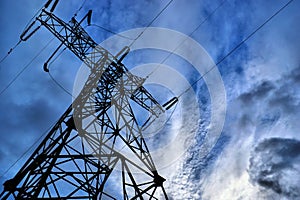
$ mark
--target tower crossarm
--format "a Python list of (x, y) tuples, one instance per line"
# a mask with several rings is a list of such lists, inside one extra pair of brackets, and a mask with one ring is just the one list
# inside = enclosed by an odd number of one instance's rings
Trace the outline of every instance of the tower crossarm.
[[(76, 55), (89, 69), (89, 77), (71, 105), (47, 135), (15, 177), (4, 184), (4, 190), (0, 195), (1, 200), (13, 197), (20, 199), (43, 199), (47, 198), (60, 199), (116, 199), (106, 192), (104, 186), (115, 167), (122, 167), (122, 177), (121, 181), (124, 199), (157, 199), (160, 195), (157, 189), (161, 189), (164, 199), (168, 199), (163, 186), (164, 179), (158, 173), (143, 135), (143, 131), (149, 124), (139, 125), (130, 101), (133, 101), (154, 116), (158, 117), (164, 111), (165, 105), (161, 106), (156, 100), (143, 86), (145, 79), (134, 75), (126, 68), (122, 61), (129, 51), (129, 47), (126, 47), (115, 56), (95, 42), (84, 29), (81, 24), (86, 17), (90, 24), (91, 11), (79, 22), (73, 17), (70, 21), (66, 22), (54, 15), (53, 11), (59, 0), (48, 0), (44, 7), (33, 22), (28, 26), (20, 36), (21, 40), (25, 41), (29, 38), (42, 26), (51, 32), (61, 43), (44, 65), (44, 71), (49, 71), (47, 63), (63, 45)], [(166, 110), (176, 101), (171, 99), (167, 105)], [(137, 176), (143, 174), (142, 179)], [(48, 9), (51, 4), (52, 8)], [(60, 187), (62, 184), (65, 188)]]
[[(49, 30), (53, 35), (61, 41), (61, 43), (44, 65), (44, 70), (48, 73), (47, 63), (63, 45), (71, 51), (90, 68), (92, 74), (103, 62), (104, 58), (108, 64), (106, 66), (112, 65), (116, 66), (118, 73), (121, 72), (130, 75), (129, 71), (121, 62), (128, 53), (129, 51), (129, 46), (123, 49), (115, 56), (95, 42), (84, 29), (81, 24), (86, 17), (89, 25), (92, 11), (90, 10), (84, 18), (78, 22), (73, 16), (68, 23), (56, 16), (53, 12), (58, 3), (58, 0), (48, 0), (44, 7), (33, 22), (27, 26), (20, 36), (21, 41), (25, 41), (28, 39), (42, 26)], [(163, 108), (159, 104), (152, 96), (142, 85), (140, 82), (133, 82), (133, 84), (136, 89), (130, 98), (152, 114), (156, 116), (163, 112)], [(136, 79), (142, 79), (136, 76), (132, 75)], [(35, 26), (38, 21), (41, 25)], [(50, 8), (50, 4), (52, 4), (51, 10)]]
[[(80, 25), (76, 20), (75, 18), (72, 18), (68, 24), (53, 14), (43, 9), (39, 16), (36, 19), (54, 35), (70, 50), (82, 61), (86, 60), (86, 55), (93, 49), (97, 46), (97, 44), (87, 33)], [(106, 49), (102, 49), (104, 50), (102, 51), (106, 53)]]

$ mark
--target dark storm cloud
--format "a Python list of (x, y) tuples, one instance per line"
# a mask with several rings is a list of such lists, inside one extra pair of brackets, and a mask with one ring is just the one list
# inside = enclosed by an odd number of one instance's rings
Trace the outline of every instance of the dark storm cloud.
[(265, 81), (254, 87), (254, 89), (248, 92), (242, 94), (239, 98), (240, 98), (242, 102), (246, 103), (250, 103), (256, 100), (258, 100), (262, 99), (262, 98), (267, 96), (275, 87), (270, 81)]
[[(0, 150), (0, 174), (4, 171), (54, 122), (59, 118), (71, 102), (71, 97), (66, 94), (56, 85), (52, 81), (47, 74), (42, 71), (42, 66), (45, 61), (58, 45), (58, 41), (56, 39), (21, 75), (0, 97), (0, 128), (1, 132), (0, 137), (1, 141)], [(82, 16), (86, 13), (88, 9), (93, 9), (92, 22), (103, 26), (116, 32), (129, 28), (133, 28), (143, 26), (148, 23), (159, 10), (159, 2), (145, 1), (138, 3), (135, 1), (115, 1), (111, 2), (87, 1), (85, 5), (76, 18), (80, 20)], [(38, 10), (42, 6), (44, 2), (35, 2), (31, 1), (19, 3), (7, 1), (1, 1), (0, 8), (4, 17), (0, 20), (1, 26), (7, 26), (0, 34), (2, 38), (0, 48), (2, 53), (1, 56), (19, 39), (19, 35), (23, 30), (26, 24), (29, 20)], [(26, 63), (28, 63), (36, 54), (53, 36), (43, 27), (27, 41), (22, 43), (1, 65), (0, 77), (1, 91)], [(68, 91), (72, 91), (73, 82), (76, 72), (81, 63), (71, 52), (66, 52), (50, 66), (50, 71), (57, 81), (61, 83)], [(79, 8), (83, 1), (70, 2), (66, 1), (60, 1), (55, 11), (55, 15), (67, 21), (72, 17), (75, 11)], [(88, 32), (94, 32), (99, 33), (92, 35), (96, 42), (100, 42), (110, 34), (100, 29), (93, 27), (87, 27)], [(140, 11), (147, 6), (147, 12)], [(24, 10), (24, 4), (28, 4), (26, 8)]]
[[(2, 140), (2, 145), (0, 146), (1, 152), (6, 152), (2, 156), (6, 157), (7, 161), (13, 158), (12, 160), (15, 160), (17, 156), (21, 155), (35, 140), (43, 134), (46, 129), (52, 125), (58, 117), (63, 111), (57, 110), (53, 104), (52, 106), (46, 98), (39, 98), (30, 101), (30, 103), (21, 104), (17, 105), (18, 104), (9, 103), (5, 104), (1, 103), (1, 110), (6, 114), (0, 115), (1, 126), (0, 137), (1, 142)], [(2, 168), (7, 168), (7, 162), (1, 164)]]
[(249, 173), (251, 180), (254, 184), (258, 184), (263, 187), (270, 189), (278, 193), (290, 198), (296, 198), (300, 197), (300, 141), (292, 139), (274, 138), (269, 138), (271, 139), (266, 139), (259, 143), (252, 153), (250, 160)]
[[(17, 164), (18, 168), (13, 168), (8, 173), (3, 174), (5, 170), (9, 168), (37, 139), (42, 136), (45, 132), (60, 116), (71, 103), (71, 97), (67, 95), (59, 89), (42, 69), (43, 64), (57, 44), (55, 41), (38, 57), (29, 66), (0, 97), (0, 176), (4, 175), (0, 181), (0, 190), (2, 190), (2, 184), (4, 180), (12, 177), (25, 161), (23, 157)], [(1, 1), (0, 8), (2, 15), (0, 22), (3, 29), (0, 34), (2, 38), (0, 48), (2, 50), (1, 57), (19, 39), (19, 35), (23, 30), (26, 24), (29, 20), (37, 11), (42, 6), (43, 2), (33, 1), (18, 3), (15, 2)], [(51, 39), (51, 34), (42, 28), (27, 41), (20, 44), (1, 65), (0, 76), (0, 90), (4, 89), (16, 75), (44, 46)], [(69, 90), (72, 86), (71, 81), (73, 80), (70, 76), (75, 74), (69, 69), (75, 69), (78, 64), (74, 61), (74, 57), (65, 57), (64, 62), (56, 61), (52, 67), (53, 76)], [(65, 7), (64, 14), (70, 13), (69, 7), (62, 4), (58, 4)], [(58, 67), (60, 69), (58, 73), (56, 71)], [(26, 9), (23, 8), (26, 3)]]
[[(256, 83), (250, 90), (239, 95), (239, 96), (235, 102), (232, 106), (234, 110), (238, 111), (234, 117), (237, 121), (239, 127), (243, 129), (250, 126), (254, 125), (258, 127), (257, 131), (264, 127), (269, 127), (274, 125), (274, 123), (286, 117), (297, 117), (299, 114), (299, 112), (298, 89), (300, 85), (297, 77), (299, 77), (300, 72), (299, 67), (287, 73), (282, 75), (281, 79), (274, 81), (264, 80), (260, 83)], [(292, 123), (293, 119), (289, 122)]]
[[(218, 67), (222, 73), (229, 99), (233, 99), (242, 92), (241, 98), (231, 104), (239, 104), (238, 108), (231, 106), (229, 112), (230, 116), (227, 121), (226, 132), (230, 132), (231, 136), (222, 137), (206, 160), (198, 161), (197, 145), (190, 151), (184, 166), (177, 172), (172, 190), (183, 191), (185, 190), (191, 192), (185, 196), (190, 199), (196, 194), (200, 194), (200, 178), (206, 175), (206, 170), (214, 174), (213, 164), (228, 143), (229, 137), (239, 137), (235, 142), (246, 140), (241, 131), (250, 124), (256, 127), (263, 123), (269, 126), (283, 117), (283, 113), (288, 113), (293, 110), (292, 116), (296, 116), (299, 109), (295, 95), (299, 87), (300, 73), (292, 73), (278, 81), (272, 82), (266, 79), (254, 84), (245, 82), (245, 75), (248, 61), (253, 58), (253, 54), (263, 57), (269, 67), (274, 68), (267, 62), (274, 57), (283, 60), (284, 64), (289, 61), (290, 47), (294, 47), (293, 52), (299, 58), (299, 39), (298, 35), (300, 26), (295, 26), (293, 13), (299, 13), (296, 6), (290, 6), (288, 11), (276, 18), (273, 28), (268, 26), (257, 34), (253, 39), (243, 46)], [(1, 97), (1, 129), (12, 137), (7, 137), (1, 133), (1, 142), (0, 155), (14, 157), (21, 154), (28, 145), (46, 128), (45, 122), (57, 119), (70, 102), (56, 86), (51, 89), (44, 89), (50, 84), (39, 80), (47, 77), (37, 73), (30, 73), (24, 74), (25, 80), (16, 83), (12, 89), (11, 96)], [(216, 61), (223, 56), (267, 17), (280, 5), (271, 1), (261, 1), (253, 3), (249, 1), (227, 1), (224, 6), (192, 36), (203, 45)], [(125, 1), (121, 0), (113, 1), (92, 1), (88, 0), (84, 8), (87, 9), (82, 14), (89, 9), (93, 9), (92, 23), (96, 23), (116, 32), (138, 27), (145, 26), (167, 2), (153, 1)], [(169, 23), (173, 24), (172, 28), (188, 34), (222, 1), (201, 1), (195, 0), (188, 3), (181, 1), (174, 1), (161, 18), (166, 21), (161, 26), (170, 28)], [(52, 69), (55, 76), (65, 85), (72, 86), (72, 77), (77, 69), (69, 70), (74, 66), (74, 62), (77, 58), (71, 57), (65, 60), (63, 56), (62, 62), (55, 63), (57, 67)], [(24, 26), (17, 24), (18, 19), (7, 18), (1, 22), (2, 26), (8, 25), (2, 32), (1, 36), (6, 40), (1, 42), (1, 49), (5, 49), (16, 41), (11, 38), (12, 33), (17, 37)], [(81, 1), (75, 6), (68, 1), (60, 1), (55, 13), (66, 20), (70, 19), (74, 10), (78, 8)], [(18, 8), (12, 18), (29, 19), (37, 9), (24, 9), (24, 4), (17, 4)], [(99, 42), (112, 34), (95, 27), (87, 27), (88, 32)], [(33, 50), (39, 45), (32, 45), (49, 39), (50, 33), (42, 34), (27, 43)], [(8, 69), (13, 69), (13, 75), (25, 60), (21, 57), (12, 57), (19, 61), (14, 65), (5, 66)], [(1, 173), (11, 163), (15, 160), (2, 159), (0, 158)], [(29, 48), (19, 54), (27, 57), (33, 54)], [(45, 56), (33, 70), (41, 70), (42, 63), (48, 58)], [(3, 16), (8, 16), (8, 12), (13, 13), (12, 9), (2, 10)], [(225, 160), (230, 164), (239, 161), (229, 158)], [(19, 105), (23, 99), (31, 102), (24, 105)], [(185, 184), (181, 181), (187, 177), (189, 182)], [(22, 13), (22, 10), (30, 14), (25, 17)], [(226, 187), (220, 180), (221, 185), (220, 190)], [(228, 176), (221, 169), (223, 178)], [(2, 69), (0, 77), (6, 77)], [(226, 199), (233, 199), (237, 196), (233, 195)], [(28, 90), (29, 83), (33, 83), (30, 90)], [(235, 121), (241, 122), (237, 127)], [(285, 69), (285, 65), (281, 65), (281, 69)], [(243, 90), (245, 85), (250, 88)], [(160, 25), (159, 20), (154, 25)], [(38, 0), (34, 3), (42, 4)], [(242, 160), (243, 155), (237, 158)], [(261, 32), (265, 33), (260, 38)], [(10, 100), (14, 105), (8, 103)], [(274, 54), (273, 50), (279, 53)], [(230, 172), (234, 173), (235, 168)], [(253, 48), (256, 44), (258, 48)], [(3, 97), (7, 102), (3, 102)], [(254, 121), (258, 119), (258, 124)], [(233, 130), (236, 126), (238, 130)], [(8, 108), (11, 106), (16, 109)]]
[(300, 67), (298, 67), (291, 71), (292, 72), (288, 74), (284, 76), (283, 75), (284, 84), (280, 85), (279, 86), (279, 87), (274, 93), (272, 97), (269, 102), (270, 107), (275, 108), (281, 108), (282, 110), (283, 111), (288, 113), (295, 112), (295, 114), (297, 114), (300, 102), (298, 101), (297, 94), (298, 90), (297, 89), (300, 85), (299, 76), (300, 78)]
[[(299, 79), (299, 67), (280, 75), (281, 78), (273, 80), (264, 79), (259, 82), (251, 82), (245, 92), (240, 93), (237, 98), (229, 103), (228, 108), (227, 122), (224, 129), (231, 139), (219, 158), (215, 167), (210, 176), (211, 179), (206, 186), (204, 183), (203, 195), (209, 199), (232, 199), (278, 199), (284, 196), (288, 199), (295, 199), (299, 198), (300, 173), (299, 172), (300, 167), (299, 116)], [(249, 153), (254, 145), (264, 138), (278, 137), (295, 138), (299, 140), (287, 139), (270, 139), (260, 145), (253, 151), (249, 173), (255, 185), (248, 183), (248, 175), (247, 171), (249, 159)]]
[(286, 93), (286, 88), (281, 88), (273, 94), (277, 96), (278, 97), (271, 99), (269, 103), (271, 107), (281, 107), (284, 111), (288, 113), (296, 111), (296, 110), (293, 109), (298, 106), (298, 103), (296, 98), (290, 94), (288, 93)]
[(294, 69), (292, 74), (291, 75), (292, 80), (293, 79), (295, 83), (300, 84), (300, 66), (297, 67), (299, 68)]
[[(0, 174), (5, 176), (0, 178), (1, 184), (7, 179), (12, 178), (17, 170), (21, 167), (21, 164), (25, 162), (24, 158), (25, 158), (31, 153), (32, 153), (33, 149), (24, 157), (23, 156), (19, 163), (17, 163), (17, 167), (10, 170), (7, 174), (3, 174), (15, 161), (19, 159), (22, 154), (32, 145), (33, 145), (35, 141), (46, 133), (45, 131), (51, 126), (52, 126), (56, 119), (61, 115), (63, 111), (59, 109), (55, 106), (45, 97), (31, 99), (29, 102), (17, 103), (8, 99), (1, 101), (0, 106), (1, 111), (0, 118), (1, 123), (0, 138), (1, 143), (0, 148)], [(2, 184), (0, 186), (0, 190), (2, 190)]]
[(39, 99), (31, 100), (30, 103), (22, 105), (7, 105), (6, 109), (6, 113), (7, 112), (12, 114), (10, 115), (1, 116), (0, 119), (2, 122), (8, 122), (4, 125), (6, 125), (7, 129), (12, 130), (19, 129), (17, 128), (22, 128), (22, 131), (33, 129), (33, 130), (37, 128), (40, 129), (46, 125), (47, 119), (50, 119), (54, 117), (57, 113), (56, 109), (53, 109), (53, 105), (51, 105), (47, 99), (41, 98)]
[[(191, 183), (187, 189), (181, 188), (186, 191), (185, 198), (192, 198), (201, 193), (198, 189), (202, 186), (202, 192), (204, 199), (240, 199), (256, 199), (247, 187), (247, 180), (243, 176), (248, 165), (248, 152), (251, 148), (252, 140), (266, 136), (274, 125), (282, 120), (295, 121), (292, 117), (297, 117), (296, 112), (300, 113), (297, 104), (298, 91), (294, 92), (291, 88), (297, 88), (295, 79), (292, 75), (290, 68), (295, 68), (294, 57), (290, 57), (290, 52), (294, 52), (294, 46), (298, 49), (300, 45), (295, 45), (299, 40), (295, 34), (297, 31), (286, 29), (286, 23), (296, 27), (297, 19), (293, 13), (297, 12), (294, 7), (290, 5), (289, 10), (283, 13), (257, 33), (217, 67), (220, 71), (226, 88), (227, 98), (229, 102), (226, 122), (224, 130), (228, 142), (223, 143), (221, 138), (219, 142), (224, 144), (219, 146), (220, 151), (216, 151), (212, 160), (205, 165), (197, 161), (197, 148), (192, 149), (187, 157), (187, 163), (181, 168), (182, 172), (176, 177), (174, 183), (180, 184), (184, 178), (183, 174), (187, 174)], [(261, 1), (253, 3), (249, 1), (227, 1), (214, 15), (207, 20), (192, 37), (202, 44), (215, 61), (219, 60), (260, 25), (279, 8), (282, 4), (269, 1)], [(200, 6), (198, 18), (201, 23), (202, 16), (206, 17), (220, 2), (215, 1), (206, 6), (203, 0), (204, 7)], [(288, 111), (281, 100), (285, 97), (280, 88), (287, 87), (285, 92), (291, 102), (287, 103), (295, 110), (294, 115), (287, 115)], [(263, 57), (263, 64), (259, 64), (257, 57)], [(291, 66), (287, 70), (286, 63), (288, 59)], [(202, 181), (204, 177), (210, 177), (209, 181)], [(251, 77), (252, 69), (258, 72)], [(291, 129), (288, 134), (295, 134)], [(181, 190), (179, 186), (173, 190)], [(268, 75), (268, 70), (274, 73)], [(276, 70), (275, 65), (282, 71)], [(273, 79), (274, 74), (279, 78)], [(277, 100), (278, 104), (272, 103)], [(201, 142), (196, 144), (200, 146)]]

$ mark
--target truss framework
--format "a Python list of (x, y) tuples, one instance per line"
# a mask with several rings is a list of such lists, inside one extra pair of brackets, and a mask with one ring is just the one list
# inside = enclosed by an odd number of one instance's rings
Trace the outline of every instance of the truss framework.
[[(41, 26), (45, 27), (61, 41), (64, 45), (83, 61), (90, 70), (90, 75), (81, 92), (76, 98), (73, 103), (60, 118), (31, 156), (15, 176), (4, 183), (4, 190), (0, 196), (3, 199), (13, 198), (18, 199), (26, 199), (30, 198), (39, 199), (153, 199), (168, 199), (167, 194), (163, 186), (164, 178), (159, 175), (142, 134), (142, 130), (150, 120), (148, 119), (144, 125), (139, 125), (132, 109), (131, 102), (133, 101), (151, 114), (149, 118), (154, 118), (165, 110), (142, 85), (145, 80), (130, 73), (119, 59), (97, 44), (81, 26), (79, 22), (74, 18), (68, 23), (55, 16), (51, 11), (47, 11), (48, 4), (41, 12), (33, 23), (21, 34), (21, 39), (26, 40)], [(120, 178), (120, 183), (112, 183), (122, 191), (119, 195), (111, 194), (106, 186), (114, 171)], [(40, 22), (39, 26), (29, 33), (36, 22)], [(125, 52), (122, 58), (128, 53), (129, 48), (125, 47), (121, 52)], [(120, 171), (115, 170), (118, 165)]]

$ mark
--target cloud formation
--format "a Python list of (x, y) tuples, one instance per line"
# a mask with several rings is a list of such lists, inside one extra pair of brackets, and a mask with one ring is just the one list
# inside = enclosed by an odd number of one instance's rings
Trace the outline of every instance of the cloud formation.
[(265, 80), (256, 84), (245, 92), (241, 93), (237, 98), (229, 103), (229, 107), (228, 120), (232, 121), (226, 125), (231, 127), (225, 127), (226, 135), (230, 136), (230, 141), (226, 147), (212, 165), (214, 169), (209, 173), (205, 174), (203, 184), (201, 184), (203, 191), (202, 199), (227, 199), (234, 196), (234, 199), (269, 199), (276, 198), (287, 199), (296, 197), (300, 194), (297, 193), (299, 181), (294, 178), (299, 176), (299, 128), (298, 124), (299, 114), (299, 91), (294, 89), (299, 87), (299, 83), (300, 67), (295, 67), (294, 69), (281, 75), (281, 79), (275, 81)]
[(283, 195), (290, 198), (300, 198), (300, 140), (277, 138), (270, 138), (264, 140), (257, 145), (254, 150), (251, 154), (249, 170), (250, 178), (252, 183), (257, 184), (261, 186), (272, 190), (279, 194)]
[[(250, 153), (252, 147), (265, 138), (275, 137), (294, 138), (299, 140), (300, 94), (298, 89), (300, 85), (299, 28), (299, 2), (294, 1), (288, 9), (261, 30), (250, 40), (218, 67), (223, 76), (228, 96), (228, 115), (226, 125), (222, 136), (210, 155), (203, 160), (199, 160), (198, 148), (202, 137), (206, 130), (205, 119), (209, 118), (209, 95), (205, 89), (201, 88), (197, 92), (204, 95), (200, 98), (202, 102), (201, 108), (202, 116), (200, 131), (195, 139), (196, 143), (188, 152), (181, 164), (172, 170), (174, 175), (169, 181), (169, 187), (175, 199), (263, 199), (275, 197), (280, 197), (277, 191), (258, 183), (258, 177), (265, 179), (264, 175), (255, 175), (255, 169), (260, 166), (252, 155), (251, 179), (255, 186), (250, 181), (248, 172)], [(1, 113), (1, 131), (0, 164), (2, 173), (12, 163), (41, 132), (46, 129), (44, 122), (49, 122), (57, 119), (70, 102), (70, 98), (49, 82), (46, 75), (40, 73), (42, 64), (49, 55), (45, 54), (36, 62), (34, 67), (27, 71), (23, 75), (5, 95), (0, 103)], [(272, 1), (249, 2), (232, 0), (227, 2), (191, 36), (201, 43), (216, 61), (223, 56), (243, 38), (281, 6), (282, 2), (276, 3)], [(81, 14), (83, 15), (88, 9), (93, 8), (93, 22), (117, 32), (146, 25), (168, 1), (146, 1), (137, 3), (132, 1), (119, 1), (100, 2), (96, 1), (88, 1)], [(170, 28), (189, 34), (213, 9), (219, 5), (221, 1), (214, 1), (208, 2), (195, 0), (188, 3), (176, 1), (158, 18), (154, 25)], [(1, 1), (2, 14), (8, 18), (1, 18), (1, 25), (6, 27), (0, 35), (6, 39), (1, 41), (1, 52), (6, 52), (6, 48), (13, 44), (27, 21), (42, 3), (27, 1), (26, 3), (14, 5), (10, 3)], [(1, 83), (4, 87), (9, 80), (33, 55), (50, 37), (48, 32), (41, 31), (9, 59), (4, 63), (6, 67), (1, 70)], [(51, 70), (57, 79), (62, 82), (71, 89), (76, 69), (80, 64), (72, 54), (68, 53), (58, 60)], [(80, 1), (73, 3), (61, 1), (55, 12), (64, 19), (68, 20), (80, 5)], [(89, 33), (99, 42), (112, 34), (88, 26)], [(262, 155), (268, 152), (269, 157), (280, 157), (273, 148), (264, 143), (265, 150), (261, 149), (258, 154)], [(282, 187), (279, 173), (271, 180), (273, 184), (278, 183)], [(278, 142), (277, 146), (283, 147), (282, 143), (289, 143), (290, 139), (278, 139), (286, 142)], [(288, 169), (285, 178), (289, 178), (292, 172)], [(293, 185), (292, 179), (283, 179)], [(29, 5), (30, 9), (24, 9), (24, 4)], [(296, 163), (292, 157), (290, 163)], [(280, 191), (289, 191), (284, 187)], [(11, 134), (8, 138), (4, 134)], [(7, 156), (11, 159), (8, 163)], [(36, 121), (36, 124), (29, 123)]]

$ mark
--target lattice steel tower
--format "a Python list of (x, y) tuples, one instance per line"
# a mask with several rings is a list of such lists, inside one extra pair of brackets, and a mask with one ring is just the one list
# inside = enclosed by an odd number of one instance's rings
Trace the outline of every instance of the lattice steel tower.
[[(91, 11), (79, 22), (73, 17), (68, 24), (53, 14), (58, 1), (48, 0), (44, 7), (33, 21), (20, 36), (21, 40), (25, 41), (35, 33), (41, 26), (45, 27), (61, 41), (61, 45), (49, 58), (48, 62), (63, 45), (73, 52), (90, 69), (90, 74), (80, 93), (50, 131), (41, 143), (14, 177), (4, 183), (4, 190), (1, 194), (1, 199), (45, 199), (49, 198), (56, 199), (168, 199), (163, 183), (165, 179), (159, 175), (157, 171), (146, 144), (142, 132), (155, 118), (175, 103), (177, 98), (172, 99), (162, 106), (153, 97), (143, 86), (144, 79), (133, 75), (128, 70), (121, 62), (130, 50), (127, 46), (116, 56), (111, 55), (107, 50), (97, 45), (80, 24), (86, 19), (90, 24)], [(150, 113), (148, 120), (140, 127), (132, 109), (131, 102), (135, 103)], [(47, 62), (44, 66), (44, 70), (48, 71)], [(112, 176), (115, 181), (109, 181)]]

